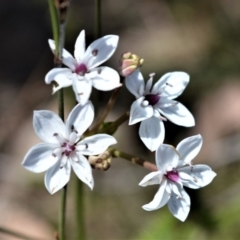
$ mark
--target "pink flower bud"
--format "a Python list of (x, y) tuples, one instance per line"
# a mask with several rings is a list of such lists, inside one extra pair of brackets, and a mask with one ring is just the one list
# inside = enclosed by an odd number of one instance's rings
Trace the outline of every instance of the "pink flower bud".
[(109, 169), (111, 165), (111, 160), (112, 160), (111, 156), (108, 151), (105, 151), (105, 152), (97, 156), (89, 156), (89, 158), (88, 158), (90, 165), (91, 163), (92, 168), (100, 170), (104, 170), (105, 171)]
[(137, 55), (130, 52), (125, 52), (127, 53), (123, 53), (120, 60), (120, 66), (119, 71), (121, 76), (125, 77), (131, 74), (138, 68), (142, 66), (144, 62), (144, 59), (141, 58)]

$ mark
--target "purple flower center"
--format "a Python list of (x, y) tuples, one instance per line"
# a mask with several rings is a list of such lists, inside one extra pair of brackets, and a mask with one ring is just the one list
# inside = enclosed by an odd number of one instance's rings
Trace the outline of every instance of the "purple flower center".
[(179, 177), (178, 171), (177, 170), (173, 168), (172, 171), (167, 172), (165, 175), (168, 179), (174, 182), (178, 182), (180, 178)]
[(63, 153), (67, 156), (69, 156), (71, 152), (75, 150), (76, 149), (74, 145), (71, 145), (65, 142), (62, 144), (63, 151), (64, 149)]
[(158, 103), (159, 99), (160, 101), (160, 96), (157, 94), (147, 94), (145, 97), (145, 101), (146, 99), (149, 103), (149, 104), (153, 106), (157, 103)]
[(75, 72), (76, 73), (82, 76), (86, 75), (84, 74), (87, 73), (88, 70), (85, 64), (82, 63), (80, 64), (76, 67)]

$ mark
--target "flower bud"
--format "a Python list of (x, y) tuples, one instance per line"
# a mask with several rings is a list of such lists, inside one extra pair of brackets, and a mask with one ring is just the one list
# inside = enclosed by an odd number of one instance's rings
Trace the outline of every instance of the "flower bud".
[(123, 53), (120, 60), (120, 66), (119, 71), (122, 76), (125, 77), (131, 74), (138, 68), (142, 66), (144, 62), (144, 59), (141, 58), (137, 55), (130, 52), (125, 52), (127, 53)]
[(89, 159), (89, 162), (92, 167), (92, 168), (100, 170), (104, 170), (105, 171), (109, 169), (111, 165), (111, 156), (108, 151), (105, 151), (105, 152), (97, 156), (89, 156), (88, 161)]

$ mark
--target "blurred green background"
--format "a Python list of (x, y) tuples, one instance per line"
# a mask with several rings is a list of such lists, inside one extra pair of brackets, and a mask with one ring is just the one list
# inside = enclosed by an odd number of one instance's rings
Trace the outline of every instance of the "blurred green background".
[[(167, 121), (165, 142), (175, 145), (184, 138), (198, 133), (202, 134), (204, 141), (202, 150), (194, 162), (209, 164), (218, 175), (211, 184), (203, 189), (188, 191), (191, 198), (191, 210), (186, 222), (182, 223), (173, 217), (166, 207), (153, 212), (143, 211), (141, 206), (151, 201), (159, 186), (142, 188), (137, 185), (149, 171), (121, 159), (114, 159), (111, 168), (105, 172), (94, 170), (95, 186), (92, 192), (84, 185), (84, 210), (87, 239), (125, 240), (192, 239), (240, 239), (240, 233), (240, 69), (240, 1), (234, 0), (147, 0), (130, 0), (126, 1), (102, 0), (102, 35), (115, 34), (120, 36), (119, 46), (113, 57), (105, 64), (117, 69), (120, 56), (123, 52), (130, 51), (139, 55), (146, 60), (141, 70), (147, 81), (149, 73), (156, 72), (155, 81), (165, 73), (171, 71), (185, 71), (191, 75), (190, 83), (178, 100), (190, 109), (196, 120), (196, 126), (192, 128), (182, 128)], [(0, 226), (5, 227), (44, 239), (52, 239), (57, 228), (60, 193), (51, 196), (45, 188), (43, 180), (44, 174), (35, 174), (27, 171), (21, 165), (22, 160), (29, 148), (40, 141), (35, 135), (32, 125), (32, 110), (46, 109), (57, 111), (56, 95), (51, 95), (51, 86), (44, 83), (45, 74), (53, 67), (53, 57), (46, 40), (52, 37), (51, 25), (47, 0), (18, 1), (12, 0), (2, 0), (0, 5), (0, 145)], [(94, 0), (72, 0), (68, 15), (65, 47), (69, 52), (73, 52), (75, 41), (80, 31), (85, 28), (88, 45), (94, 40)], [(126, 122), (115, 135), (118, 141), (118, 148), (154, 162), (154, 154), (148, 152), (138, 137), (138, 125), (129, 126)], [(75, 186), (77, 180), (73, 174), (69, 184), (67, 218), (68, 239), (76, 239), (75, 231), (76, 227), (74, 206)], [(134, 98), (123, 86), (117, 102), (108, 120), (114, 120), (129, 109)], [(95, 107), (96, 117), (102, 111), (111, 93), (93, 91), (91, 98)], [(71, 88), (66, 90), (66, 117), (74, 104), (73, 94)], [(0, 233), (0, 239), (17, 239)]]

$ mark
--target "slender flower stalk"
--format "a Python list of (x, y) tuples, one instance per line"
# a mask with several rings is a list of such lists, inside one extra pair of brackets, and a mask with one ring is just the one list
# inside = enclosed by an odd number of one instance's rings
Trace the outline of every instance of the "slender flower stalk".
[(145, 168), (151, 171), (158, 171), (158, 169), (156, 165), (145, 160), (139, 157), (137, 157), (133, 155), (123, 152), (114, 148), (109, 148), (108, 150), (112, 157), (116, 157), (125, 159), (135, 164), (137, 164), (144, 167)]
[(110, 98), (106, 107), (102, 113), (94, 127), (91, 129), (89, 133), (86, 134), (90, 135), (93, 134), (98, 131), (98, 130), (103, 123), (106, 118), (113, 107), (116, 101), (118, 95), (121, 88), (122, 87), (117, 87), (119, 88), (114, 89)]
[(76, 186), (76, 203), (75, 207), (76, 215), (76, 224), (78, 224), (74, 227), (76, 227), (77, 237), (78, 240), (85, 240), (85, 229), (84, 218), (85, 214), (84, 213), (84, 189), (83, 182), (77, 179)]
[[(64, 240), (65, 238), (65, 226), (66, 214), (67, 194), (67, 183), (63, 188), (61, 195), (60, 209), (59, 220), (59, 238), (60, 240)], [(60, 7), (59, 10), (60, 14), (59, 33), (59, 47), (57, 51), (57, 47), (56, 45), (56, 50), (58, 53), (59, 59), (59, 60), (61, 60), (56, 62), (61, 62), (63, 47), (64, 49), (65, 35), (66, 18), (67, 10), (67, 4), (66, 6)], [(63, 89), (60, 89), (60, 90), (58, 94), (58, 113), (63, 122), (64, 120), (64, 94)], [(60, 65), (56, 66), (59, 67), (59, 66)]]
[[(62, 52), (63, 50), (65, 38), (66, 14), (67, 15), (68, 4), (63, 4), (67, 2), (65, 1), (59, 1), (58, 4), (58, 9), (53, 6), (57, 3), (53, 0), (49, 0), (50, 14), (51, 16), (53, 35), (56, 47), (54, 57), (55, 67), (61, 67)], [(65, 238), (65, 217), (66, 211), (67, 189), (67, 183), (63, 188), (61, 196), (60, 206), (59, 221), (59, 238), (60, 240), (64, 240)], [(64, 121), (64, 96), (63, 89), (61, 89), (58, 93), (58, 113), (60, 118)], [(58, 16), (57, 11), (58, 13), (59, 11), (59, 19)], [(62, 4), (64, 5), (59, 5)]]
[(52, 26), (53, 36), (53, 38), (55, 42), (57, 49), (59, 48), (59, 27), (58, 29), (59, 23), (58, 14), (57, 10), (55, 6), (54, 0), (48, 0), (50, 13)]
[(121, 116), (115, 121), (110, 123), (105, 127), (101, 128), (96, 132), (98, 133), (106, 133), (112, 135), (117, 131), (118, 127), (122, 125), (123, 123), (129, 119), (129, 111), (125, 113)]
[(59, 240), (64, 240), (65, 238), (65, 227), (66, 211), (67, 195), (67, 185), (65, 185), (62, 190), (61, 195), (60, 205), (59, 220), (59, 229), (58, 227), (59, 235)]
[(117, 128), (127, 120), (129, 119), (129, 113), (130, 115), (129, 111), (125, 113), (114, 122), (113, 123), (112, 125), (116, 128)]
[(62, 53), (64, 48), (65, 36), (66, 21), (67, 15), (68, 5), (69, 7), (70, 0), (59, 0), (58, 6), (59, 10), (59, 51), (59, 55), (62, 59)]
[[(59, 230), (58, 228), (59, 234), (59, 240), (64, 240), (65, 238), (65, 222), (66, 216), (65, 218), (66, 213), (67, 189), (67, 183), (63, 188), (61, 194), (60, 206), (59, 219)], [(62, 88), (58, 93), (58, 113), (60, 118), (64, 121), (64, 93)]]

